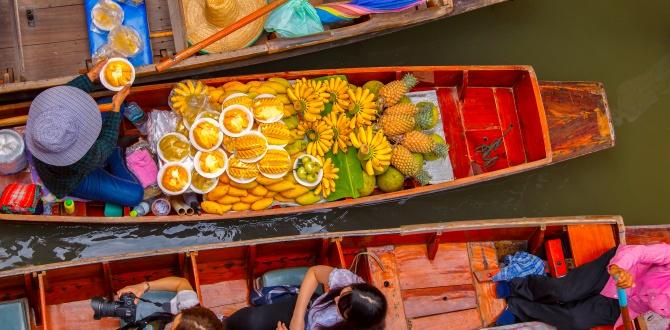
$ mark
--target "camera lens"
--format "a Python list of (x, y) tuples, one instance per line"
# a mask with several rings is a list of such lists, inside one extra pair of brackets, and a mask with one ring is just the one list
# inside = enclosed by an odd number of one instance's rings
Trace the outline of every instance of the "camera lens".
[(103, 317), (115, 317), (115, 311), (117, 307), (117, 303), (112, 301), (112, 302), (107, 301), (107, 299), (103, 297), (93, 297), (91, 300), (91, 306), (94, 312), (94, 319), (97, 320), (101, 319)]

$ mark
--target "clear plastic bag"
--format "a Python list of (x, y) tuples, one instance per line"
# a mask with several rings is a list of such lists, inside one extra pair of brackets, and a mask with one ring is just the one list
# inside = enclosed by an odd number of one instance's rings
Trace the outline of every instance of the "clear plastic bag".
[(281, 37), (292, 38), (304, 36), (319, 33), (324, 31), (323, 26), (315, 9), (307, 0), (289, 0), (288, 2), (272, 12), (266, 21), (265, 26), (265, 30), (269, 32), (274, 32)]
[(156, 155), (158, 141), (167, 133), (175, 132), (178, 120), (181, 121), (181, 118), (176, 115), (173, 111), (154, 110), (148, 113), (148, 123), (147, 138), (152, 152)]
[(131, 57), (140, 52), (143, 47), (143, 42), (138, 32), (133, 28), (126, 26), (119, 26), (110, 31), (108, 38), (108, 43), (112, 50), (126, 57)]
[(124, 12), (120, 5), (111, 0), (101, 0), (91, 9), (91, 19), (95, 28), (102, 31), (109, 31), (121, 25), (124, 19)]

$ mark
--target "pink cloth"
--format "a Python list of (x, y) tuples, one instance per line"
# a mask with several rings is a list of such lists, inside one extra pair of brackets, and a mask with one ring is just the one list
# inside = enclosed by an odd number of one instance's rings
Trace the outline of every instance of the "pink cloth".
[[(610, 262), (610, 265), (614, 264), (628, 271), (633, 277), (635, 286), (627, 290), (629, 311), (632, 319), (651, 310), (665, 318), (670, 318), (670, 244), (655, 244), (653, 245), (623, 245), (619, 246), (615, 255)], [(604, 296), (617, 299), (617, 292), (614, 279), (610, 279), (600, 294)], [(615, 329), (623, 324), (621, 316), (615, 325)], [(666, 329), (670, 330), (670, 326)]]
[(146, 149), (141, 149), (127, 155), (126, 158), (128, 169), (136, 176), (143, 188), (147, 188), (149, 186), (157, 183), (158, 166), (152, 156)]

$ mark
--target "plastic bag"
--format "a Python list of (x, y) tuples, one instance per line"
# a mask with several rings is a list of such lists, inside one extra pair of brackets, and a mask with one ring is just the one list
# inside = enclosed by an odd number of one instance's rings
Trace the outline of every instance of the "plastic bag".
[(269, 16), (265, 24), (265, 30), (269, 32), (276, 32), (280, 37), (293, 38), (319, 33), (324, 31), (323, 26), (315, 9), (307, 0), (289, 0), (288, 2), (272, 12)]
[(121, 25), (124, 19), (124, 12), (120, 5), (111, 0), (101, 0), (91, 9), (91, 19), (95, 28), (102, 31), (109, 31)]
[(149, 118), (147, 123), (148, 127), (147, 138), (151, 147), (151, 151), (155, 154), (157, 153), (157, 145), (159, 140), (167, 133), (175, 132), (177, 124), (177, 119), (182, 120), (172, 111), (167, 111), (155, 110), (148, 113)]
[(141, 51), (143, 47), (143, 42), (138, 32), (133, 28), (126, 26), (119, 26), (110, 31), (108, 38), (108, 43), (112, 50), (126, 57), (132, 57)]

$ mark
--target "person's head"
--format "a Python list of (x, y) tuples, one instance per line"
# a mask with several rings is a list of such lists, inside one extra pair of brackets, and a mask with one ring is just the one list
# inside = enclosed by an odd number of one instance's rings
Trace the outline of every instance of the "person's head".
[(215, 313), (205, 307), (196, 306), (182, 311), (175, 317), (170, 330), (224, 330), (223, 324), (215, 314)]
[(372, 285), (365, 283), (361, 283), (328, 292), (328, 296), (337, 307), (338, 312), (344, 321), (331, 327), (327, 327), (323, 330), (344, 329), (382, 329), (387, 310), (387, 302), (385, 297), (381, 291)]

